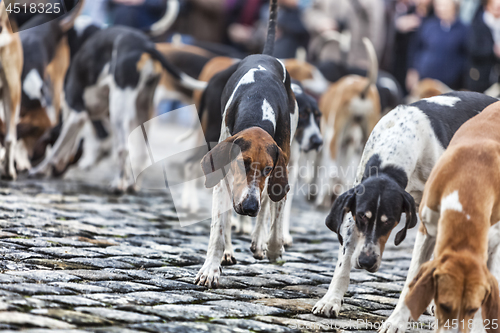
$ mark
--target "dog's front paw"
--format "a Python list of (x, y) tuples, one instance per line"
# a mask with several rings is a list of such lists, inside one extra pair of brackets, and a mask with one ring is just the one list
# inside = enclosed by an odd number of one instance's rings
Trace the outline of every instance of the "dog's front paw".
[(237, 261), (234, 256), (234, 253), (225, 251), (223, 257), (221, 264), (221, 265), (226, 266), (230, 265), (234, 265), (238, 262)]
[(196, 285), (205, 286), (209, 288), (215, 288), (219, 286), (219, 282), (221, 273), (221, 269), (220, 265), (213, 263), (207, 260), (198, 273), (195, 280)]
[(261, 260), (265, 258), (267, 250), (267, 245), (263, 242), (258, 241), (260, 240), (252, 240), (251, 246), (250, 249), (252, 251), (253, 255), (254, 258), (257, 259)]
[(316, 303), (312, 310), (313, 314), (320, 316), (331, 318), (337, 318), (339, 314), (342, 302), (341, 299), (329, 298), (325, 295), (321, 300)]
[(402, 311), (394, 311), (390, 317), (383, 323), (379, 330), (379, 333), (404, 333), (406, 330), (409, 318), (409, 313), (404, 310)]

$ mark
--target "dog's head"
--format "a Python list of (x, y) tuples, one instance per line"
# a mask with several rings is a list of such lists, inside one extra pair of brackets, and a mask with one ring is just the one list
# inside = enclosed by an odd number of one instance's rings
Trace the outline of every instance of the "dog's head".
[(221, 142), (202, 158), (201, 165), (206, 178), (205, 184), (208, 189), (218, 184), (225, 176), (226, 172), (231, 171), (233, 176), (232, 192), (233, 206), (237, 213), (254, 217), (259, 213), (262, 193), (266, 184), (270, 199), (277, 202), (284, 198), (289, 189), (287, 168), (288, 158), (270, 135), (259, 127), (251, 127)]
[(397, 234), (395, 240), (396, 245), (402, 242), (406, 236), (407, 229), (415, 226), (417, 222), (416, 209), (414, 199), (392, 178), (384, 174), (365, 178), (358, 186), (342, 194), (336, 199), (326, 220), (327, 227), (338, 234), (339, 241), (343, 245), (343, 239), (341, 234), (342, 224), (346, 214), (351, 213), (354, 220), (359, 239), (358, 244), (354, 253), (355, 266), (373, 272), (377, 271), (380, 266), (382, 255), (387, 241), (392, 231), (399, 223), (402, 213), (406, 214), (405, 226)]
[[(423, 265), (409, 287), (409, 292), (406, 297), (405, 302), (411, 312), (412, 319), (417, 319), (434, 298), (436, 308), (436, 318), (438, 322), (438, 331), (446, 330), (452, 328), (456, 330), (455, 323), (458, 318), (458, 331), (468, 332), (471, 327), (472, 319), (478, 310), (482, 309), (484, 323), (498, 323), (499, 295), (498, 283), (496, 279), (488, 270), (485, 262), (480, 261), (467, 251), (447, 253)], [(498, 325), (488, 324), (489, 328), (496, 332), (499, 332)]]
[(313, 149), (317, 151), (321, 148), (323, 141), (320, 129), (321, 113), (314, 98), (305, 93), (301, 85), (298, 81), (292, 81), (291, 87), (295, 95), (299, 110), (299, 120), (295, 136), (295, 138), (298, 142), (301, 150), (307, 152)]

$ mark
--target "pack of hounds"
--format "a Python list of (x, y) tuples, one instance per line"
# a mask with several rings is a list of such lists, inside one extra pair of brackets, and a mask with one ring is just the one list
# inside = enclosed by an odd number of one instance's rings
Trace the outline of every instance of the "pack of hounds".
[[(131, 174), (127, 138), (131, 131), (153, 117), (156, 105), (164, 99), (196, 103), (206, 142), (219, 142), (197, 164), (186, 163), (186, 173), (199, 168), (205, 175), (205, 186), (213, 189), (212, 221), (206, 260), (195, 279), (196, 284), (216, 289), (221, 278), (221, 265), (236, 264), (231, 241), (232, 226), (252, 235), (251, 250), (256, 258), (276, 261), (293, 242), (289, 224), (293, 189), (299, 181), (311, 182), (318, 191), (308, 195), (316, 206), (331, 208), (325, 226), (337, 234), (341, 246), (333, 278), (326, 295), (312, 308), (315, 315), (335, 318), (342, 309), (342, 300), (350, 282), (349, 274), (353, 267), (375, 272), (380, 266), (385, 245), (394, 229), (396, 246), (404, 241), (408, 230), (420, 223), (406, 282), (395, 310), (379, 330), (385, 333), (405, 332), (410, 317), (416, 320), (427, 310), (439, 320), (437, 330), (446, 331), (445, 323), (455, 320), (463, 324), (457, 330), (498, 332), (499, 307), (500, 239), (500, 148), (500, 104), (497, 98), (470, 92), (452, 92), (439, 82), (424, 79), (412, 93), (413, 104), (402, 105), (401, 89), (390, 74), (379, 71), (375, 51), (369, 39), (363, 40), (371, 66), (368, 70), (347, 68), (335, 63), (310, 64), (302, 57), (280, 60), (272, 56), (276, 30), (277, 0), (271, 0), (267, 38), (263, 53), (236, 59), (220, 50), (175, 43), (154, 43), (151, 38), (165, 32), (175, 20), (179, 7), (177, 0), (170, 0), (165, 16), (147, 32), (118, 26), (104, 29), (78, 17), (83, 5), (81, 0), (72, 11), (59, 18), (37, 15), (22, 23), (8, 18), (4, 0), (0, 6), (0, 75), (3, 116), (1, 120), (1, 177), (12, 181), (25, 172), (31, 177), (61, 176), (71, 165), (92, 166), (107, 152), (116, 157), (119, 166), (110, 188), (117, 193), (135, 190), (137, 186)], [(313, 161), (316, 167), (309, 179), (299, 179), (298, 166), (303, 159)], [(325, 35), (325, 43), (338, 42), (346, 36)], [(111, 136), (111, 148), (103, 143)], [(187, 195), (192, 203), (196, 196)]]

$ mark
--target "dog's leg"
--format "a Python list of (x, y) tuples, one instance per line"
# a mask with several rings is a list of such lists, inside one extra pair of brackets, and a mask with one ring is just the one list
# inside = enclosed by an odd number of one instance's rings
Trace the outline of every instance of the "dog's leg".
[(128, 136), (132, 128), (142, 124), (137, 124), (137, 112), (136, 105), (137, 91), (121, 89), (115, 86), (110, 89), (110, 118), (113, 130), (113, 142), (114, 152), (117, 154), (119, 171), (112, 184), (112, 189), (118, 193), (123, 193), (128, 190), (133, 188), (134, 184), (129, 166)]
[(196, 172), (196, 166), (194, 162), (188, 161), (184, 167), (184, 178), (186, 181), (184, 182), (182, 196), (182, 208), (187, 211), (194, 214), (194, 213), (198, 212), (199, 208), (199, 200), (196, 186), (196, 182), (190, 180), (190, 176)]
[(221, 264), (223, 266), (236, 264), (237, 262), (234, 256), (234, 251), (232, 245), (232, 240), (231, 235), (232, 231), (231, 218), (231, 213), (228, 213), (228, 221), (226, 222), (225, 229), (225, 245), (223, 257)]
[(344, 241), (344, 245), (339, 248), (339, 259), (338, 259), (333, 278), (326, 294), (313, 308), (313, 312), (315, 315), (319, 315), (327, 317), (337, 317), (340, 311), (343, 297), (348, 288), (350, 277), (350, 273), (352, 266), (351, 259), (358, 242), (358, 236), (354, 220), (350, 217), (346, 217), (342, 229), (342, 233)]
[(211, 225), (210, 236), (207, 254), (207, 257), (204, 264), (196, 276), (195, 283), (201, 285), (211, 288), (219, 286), (219, 280), (221, 273), (221, 260), (223, 256), (225, 243), (224, 239), (225, 233), (226, 223), (228, 223), (228, 217), (231, 211), (224, 209), (230, 205), (229, 198), (223, 191), (224, 181), (222, 181), (214, 187), (213, 194), (212, 220)]
[(17, 124), (19, 120), (21, 97), (21, 78), (15, 66), (1, 66), (2, 75), (1, 75), (3, 83), (3, 94), (2, 98), (4, 107), (5, 121), (5, 127), (6, 131), (4, 140), (5, 144), (5, 149), (4, 166), (2, 174), (2, 178), (12, 180), (16, 179), (16, 172), (14, 164), (15, 152), (15, 147), (17, 140)]
[(270, 236), (267, 245), (267, 256), (270, 261), (273, 262), (280, 257), (281, 257), (284, 251), (284, 243), (283, 224), (284, 210), (286, 203), (287, 197), (278, 202), (270, 202), (271, 214), (271, 219)]
[(409, 291), (409, 285), (417, 274), (421, 266), (430, 259), (433, 251), (436, 240), (436, 238), (427, 234), (422, 224), (421, 224), (418, 231), (412, 255), (410, 266), (405, 284), (395, 309), (389, 318), (383, 324), (379, 331), (382, 333), (401, 333), (405, 332), (410, 316), (410, 311), (405, 302), (405, 298)]
[(37, 166), (29, 171), (31, 176), (40, 175), (48, 175), (52, 166), (58, 171), (62, 170), (67, 166), (68, 161), (72, 159), (78, 147), (78, 140), (79, 134), (88, 119), (88, 113), (83, 111), (80, 112), (72, 110), (69, 115), (68, 118), (64, 121), (61, 133), (49, 155)]
[(295, 141), (292, 145), (292, 152), (288, 169), (289, 173), (289, 178), (290, 190), (287, 195), (286, 203), (284, 212), (283, 223), (284, 245), (288, 247), (293, 244), (293, 238), (290, 233), (290, 224), (292, 203), (294, 195), (295, 187), (298, 181), (299, 167), (298, 168), (299, 161), (299, 157), (300, 153), (298, 147), (298, 145)]
[[(256, 219), (256, 223), (252, 235), (252, 240), (250, 248), (253, 254), (254, 258), (262, 260), (266, 256), (267, 248), (267, 243), (266, 245), (267, 237), (267, 224), (268, 224), (270, 200), (268, 195), (264, 194), (261, 205), (261, 209)], [(263, 190), (266, 191), (266, 189)]]

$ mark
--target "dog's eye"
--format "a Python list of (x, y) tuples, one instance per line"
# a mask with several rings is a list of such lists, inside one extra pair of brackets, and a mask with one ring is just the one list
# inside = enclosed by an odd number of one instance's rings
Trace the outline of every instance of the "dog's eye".
[(452, 310), (451, 306), (450, 306), (446, 304), (440, 304), (440, 307), (443, 312), (447, 313), (451, 313), (452, 311)]
[(475, 309), (471, 309), (466, 311), (468, 315), (474, 315), (478, 310), (478, 308), (473, 308)]
[(304, 112), (299, 114), (300, 118), (300, 119), (304, 120), (308, 118), (308, 114)]
[(264, 176), (268, 176), (272, 170), (272, 167), (270, 166), (268, 166), (264, 168), (263, 173)]

